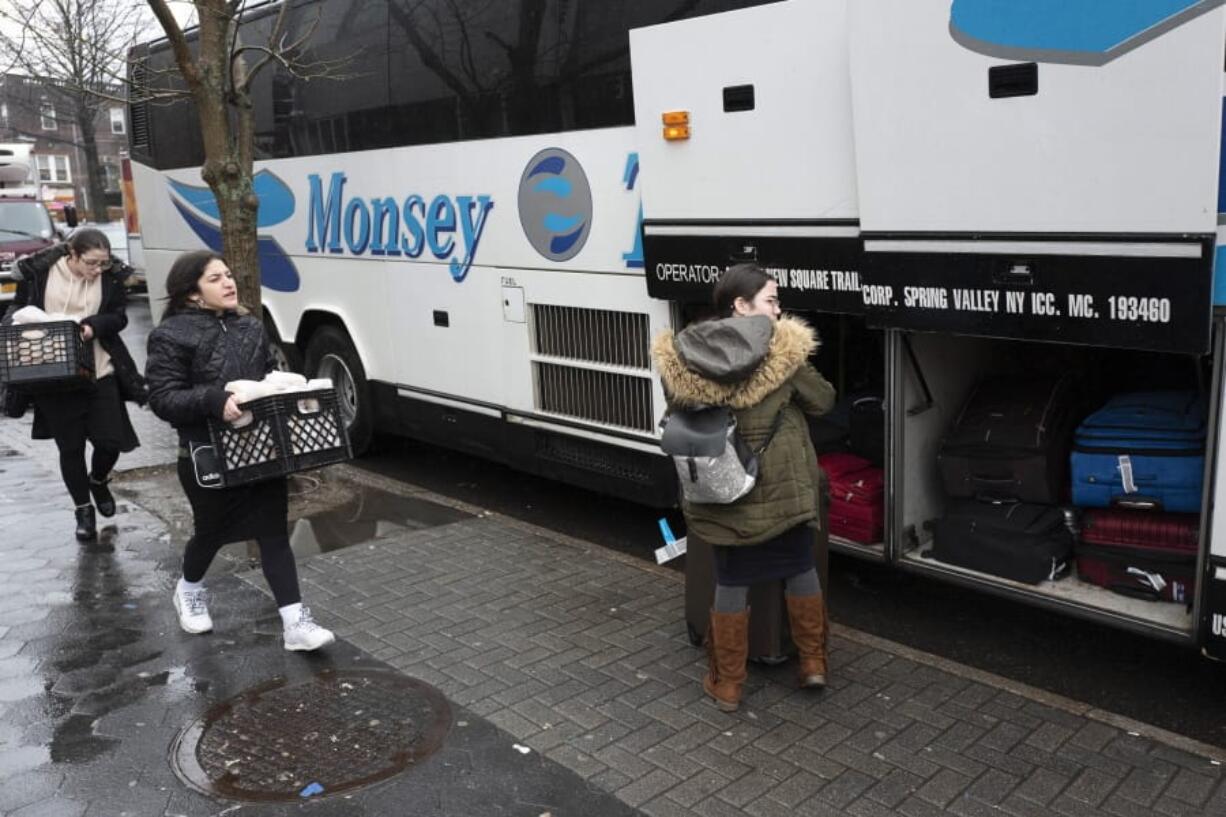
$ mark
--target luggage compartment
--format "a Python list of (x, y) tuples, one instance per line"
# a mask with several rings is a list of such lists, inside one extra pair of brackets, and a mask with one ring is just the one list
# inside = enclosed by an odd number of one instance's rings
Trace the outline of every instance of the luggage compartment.
[[(1192, 513), (1165, 513), (1142, 504), (1114, 501), (1109, 508), (1094, 508), (1074, 486), (1067, 467), (1045, 518), (1035, 506), (1023, 506), (1029, 515), (1046, 522), (1033, 544), (1042, 550), (1061, 534), (1048, 523), (1064, 515), (1073, 547), (1060, 579), (1013, 567), (1008, 561), (1026, 553), (1026, 536), (997, 531), (991, 507), (975, 507), (979, 499), (947, 489), (950, 474), (941, 472), (942, 449), (965, 447), (965, 430), (957, 423), (983, 383), (1013, 378), (1020, 383), (1073, 375), (1079, 392), (1067, 399), (1077, 427), (1121, 394), (1191, 394), (1207, 400), (1215, 368), (1213, 357), (1132, 351), (929, 333), (892, 332), (896, 361), (905, 342), (909, 344), (933, 398), (931, 409), (908, 412), (926, 398), (909, 365), (895, 365), (893, 386), (901, 402), (890, 414), (895, 438), (895, 520), (899, 533), (891, 553), (901, 568), (938, 575), (959, 584), (988, 590), (1177, 639), (1190, 638), (1195, 628), (1190, 590), (1203, 548), (1202, 497), (1198, 496)], [(1060, 455), (1067, 465), (1077, 455), (1071, 427)], [(1198, 467), (1207, 472), (1214, 442), (1211, 435)], [(997, 412), (996, 422), (1011, 421), (1008, 410)], [(1001, 565), (993, 561), (992, 549), (999, 549)]]
[[(814, 312), (795, 312), (816, 329), (822, 343), (811, 361), (835, 388), (838, 400), (828, 416), (810, 421), (810, 432), (819, 461), (827, 464), (824, 470), (831, 487), (829, 510), (830, 546), (833, 550), (884, 560), (888, 531), (889, 483), (888, 472), (889, 428), (886, 395), (886, 332), (867, 328), (863, 316), (837, 315)], [(858, 472), (853, 476), (846, 473), (849, 468)]]

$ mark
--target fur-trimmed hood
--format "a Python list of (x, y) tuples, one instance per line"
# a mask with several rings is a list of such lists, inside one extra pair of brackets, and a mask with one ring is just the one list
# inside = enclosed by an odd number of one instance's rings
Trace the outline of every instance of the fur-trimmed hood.
[[(773, 323), (773, 331), (767, 337), (755, 333), (749, 319), (739, 317), (695, 324), (676, 335), (670, 331), (661, 332), (653, 341), (652, 352), (665, 390), (671, 400), (681, 405), (725, 405), (739, 411), (757, 404), (791, 378), (819, 346), (814, 330), (798, 318), (786, 316)], [(712, 344), (729, 336), (736, 337), (744, 348), (738, 350), (742, 363), (747, 356), (755, 362), (742, 379), (728, 383), (729, 369), (718, 365), (705, 368), (701, 360), (683, 356), (677, 346)]]

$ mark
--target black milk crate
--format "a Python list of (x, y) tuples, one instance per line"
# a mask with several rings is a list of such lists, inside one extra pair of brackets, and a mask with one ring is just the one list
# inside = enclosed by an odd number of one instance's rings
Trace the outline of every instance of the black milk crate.
[(326, 389), (304, 392), (294, 392), (270, 395), (242, 404), (240, 409), (251, 414), (251, 421), (238, 428), (222, 421), (211, 420), (209, 424), (211, 439), (218, 453), (222, 468), (222, 484), (228, 487), (261, 481), (352, 459), (349, 440), (335, 390)]
[(79, 325), (72, 320), (41, 323), (0, 325), (0, 382), (34, 388), (83, 386), (94, 380), (93, 341), (82, 340)]

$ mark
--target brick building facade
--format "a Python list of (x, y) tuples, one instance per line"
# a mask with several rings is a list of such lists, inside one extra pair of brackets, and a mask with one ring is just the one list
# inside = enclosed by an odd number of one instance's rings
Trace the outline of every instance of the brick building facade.
[[(48, 207), (58, 218), (65, 204), (74, 204), (82, 218), (92, 218), (84, 142), (75, 114), (76, 100), (52, 81), (15, 74), (0, 75), (0, 142), (24, 142), (32, 144), (38, 168), (38, 184)], [(103, 190), (110, 220), (122, 219), (122, 204), (120, 187), (120, 161), (128, 146), (126, 105), (98, 100), (95, 118), (95, 138), (104, 177)], [(123, 88), (115, 88), (114, 93), (117, 97), (123, 93)]]

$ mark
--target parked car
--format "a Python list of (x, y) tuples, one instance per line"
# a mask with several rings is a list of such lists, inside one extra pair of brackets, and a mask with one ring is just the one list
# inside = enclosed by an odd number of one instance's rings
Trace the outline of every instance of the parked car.
[(11, 301), (16, 294), (17, 284), (12, 275), (16, 259), (51, 246), (57, 237), (53, 223), (42, 201), (21, 191), (0, 190), (0, 302)]

